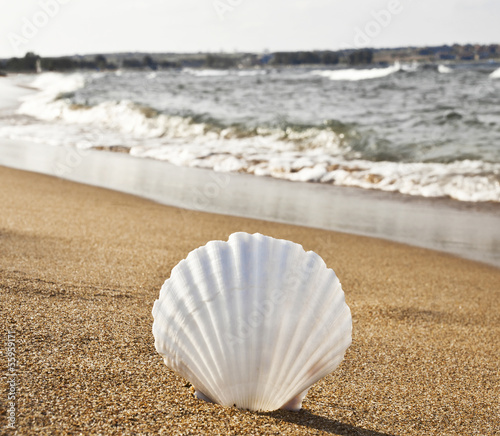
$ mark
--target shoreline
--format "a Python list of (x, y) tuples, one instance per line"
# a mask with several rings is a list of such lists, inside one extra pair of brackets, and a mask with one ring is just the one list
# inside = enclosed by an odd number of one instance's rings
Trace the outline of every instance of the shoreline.
[[(375, 237), (443, 252), (500, 267), (500, 203), (484, 202), (463, 202), (446, 198), (427, 198), (382, 191), (304, 182), (296, 182), (236, 173), (223, 173), (199, 168), (177, 167), (163, 161), (134, 157), (124, 153), (49, 146), (14, 140), (0, 139), (0, 165), (52, 175), (83, 183), (127, 192), (180, 208), (254, 218)], [(0, 79), (0, 115), (10, 113), (19, 103), (19, 98), (36, 90), (23, 86), (25, 79)]]
[[(338, 434), (376, 436), (434, 434), (494, 434), (500, 430), (499, 375), (497, 370), (500, 328), (500, 269), (440, 253), (366, 237), (264, 221), (168, 207), (139, 197), (40, 174), (0, 167), (0, 199), (3, 209), (0, 219), (0, 299), (6, 315), (2, 319), (2, 331), (14, 332), (17, 365), (15, 412), (17, 432), (24, 434), (84, 433), (127, 434), (147, 433), (162, 434)], [(213, 239), (225, 240), (233, 231), (257, 232), (296, 242), (318, 253), (339, 276), (353, 317), (353, 343), (338, 369), (311, 387), (301, 412), (254, 413), (207, 403), (194, 398), (185, 380), (168, 370), (154, 348), (151, 308), (172, 268), (193, 249)], [(6, 414), (1, 412), (0, 428), (6, 425)]]
[(334, 186), (316, 183), (295, 182), (245, 174), (216, 172), (206, 169), (175, 166), (159, 160), (134, 157), (129, 154), (99, 150), (43, 146), (22, 141), (0, 140), (0, 165), (51, 175), (78, 182), (124, 192), (184, 209), (260, 219), (379, 238), (418, 247), (431, 249), (500, 267), (500, 203), (467, 203), (445, 198), (426, 198), (359, 188)]
[(19, 99), (25, 96), (32, 94), (37, 91), (37, 90), (26, 85), (18, 83), (15, 83), (12, 77), (6, 76), (8, 77), (0, 77), (0, 115), (2, 115), (2, 112), (10, 112), (17, 108), (20, 104)]

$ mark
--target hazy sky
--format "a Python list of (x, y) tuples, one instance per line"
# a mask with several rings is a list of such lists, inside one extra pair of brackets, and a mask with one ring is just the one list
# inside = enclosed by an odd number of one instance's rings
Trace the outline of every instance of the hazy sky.
[(156, 52), (239, 51), (337, 49), (352, 46), (389, 47), (411, 45), (434, 45), (458, 43), (500, 43), (500, 0), (224, 0), (0, 0), (0, 57), (22, 56), (27, 51), (33, 51), (43, 56), (124, 51), (147, 51)]

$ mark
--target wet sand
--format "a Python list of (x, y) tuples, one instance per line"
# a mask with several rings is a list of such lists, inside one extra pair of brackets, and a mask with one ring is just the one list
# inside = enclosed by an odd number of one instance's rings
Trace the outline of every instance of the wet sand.
[[(0, 167), (0, 290), (2, 313), (2, 375), (7, 373), (7, 331), (14, 332), (16, 366), (15, 377), (16, 431), (20, 434), (277, 434), (430, 435), (491, 435), (500, 433), (500, 376), (498, 366), (500, 327), (500, 269), (436, 252), (365, 237), (275, 223), (177, 209), (121, 193), (36, 174)], [(235, 231), (257, 232), (301, 243), (305, 249), (316, 251), (339, 276), (353, 315), (353, 343), (339, 368), (310, 389), (301, 412), (253, 413), (206, 403), (194, 398), (187, 382), (168, 370), (154, 348), (151, 308), (172, 268), (193, 249), (213, 239), (225, 239)], [(6, 434), (7, 385), (5, 376), (2, 380), (0, 427)]]
[(90, 149), (78, 149), (71, 146), (62, 147), (46, 146), (21, 140), (1, 139), (0, 144), (0, 165), (57, 176), (73, 181), (107, 188), (151, 199), (163, 204), (194, 210), (254, 218), (381, 238), (420, 247), (447, 252), (500, 267), (500, 203), (469, 203), (443, 198), (425, 198), (387, 192), (317, 183), (294, 182), (247, 174), (215, 172), (208, 169), (177, 166), (159, 160), (135, 157), (128, 154)]

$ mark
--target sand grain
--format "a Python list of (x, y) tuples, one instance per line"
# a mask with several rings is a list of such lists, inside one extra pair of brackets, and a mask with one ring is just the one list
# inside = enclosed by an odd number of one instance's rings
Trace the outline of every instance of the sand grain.
[[(467, 435), (500, 435), (500, 379), (498, 358), (500, 350), (500, 270), (447, 255), (373, 239), (299, 227), (174, 209), (131, 196), (43, 176), (0, 167), (0, 292), (2, 312), (2, 373), (6, 369), (5, 346), (7, 329), (15, 330), (18, 362), (17, 434), (195, 434), (220, 435), (239, 434)], [(311, 388), (300, 413), (280, 411), (260, 414), (209, 404), (194, 399), (187, 382), (167, 369), (153, 347), (151, 308), (169, 271), (193, 249), (213, 239), (225, 240), (234, 231), (260, 232), (275, 237), (290, 239), (319, 253), (340, 278), (354, 318), (353, 343), (339, 369)], [(1, 395), (0, 429), (5, 430), (6, 394)], [(8, 390), (2, 378), (2, 393)]]

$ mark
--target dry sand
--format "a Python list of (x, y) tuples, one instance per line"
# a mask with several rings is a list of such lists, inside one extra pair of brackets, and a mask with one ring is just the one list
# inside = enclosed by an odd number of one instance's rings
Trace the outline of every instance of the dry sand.
[[(447, 255), (385, 241), (287, 225), (179, 210), (131, 196), (44, 176), (0, 167), (0, 280), (2, 339), (1, 372), (7, 374), (7, 330), (15, 331), (17, 434), (225, 434), (482, 435), (500, 434), (500, 270)], [(151, 308), (172, 268), (191, 250), (213, 239), (225, 240), (234, 231), (258, 232), (295, 241), (320, 254), (339, 276), (353, 315), (353, 343), (339, 369), (312, 387), (300, 412), (253, 413), (211, 404), (195, 399), (185, 381), (167, 369), (154, 347)], [(2, 377), (0, 434), (14, 433), (6, 429), (7, 383)]]

